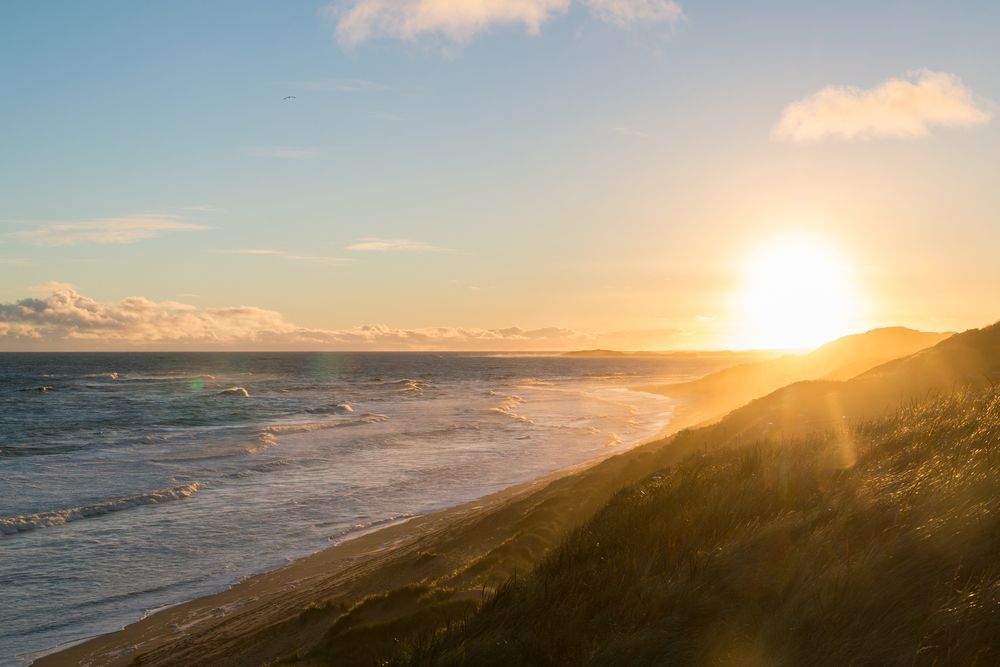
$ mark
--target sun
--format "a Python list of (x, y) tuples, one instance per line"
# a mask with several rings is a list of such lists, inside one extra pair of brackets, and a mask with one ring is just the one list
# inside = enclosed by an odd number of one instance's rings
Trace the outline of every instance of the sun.
[(856, 332), (859, 324), (860, 303), (848, 263), (833, 245), (814, 238), (790, 236), (773, 240), (760, 246), (749, 255), (744, 266), (743, 284), (737, 299), (740, 324), (739, 340), (741, 347), (794, 349), (815, 347), (840, 336)]

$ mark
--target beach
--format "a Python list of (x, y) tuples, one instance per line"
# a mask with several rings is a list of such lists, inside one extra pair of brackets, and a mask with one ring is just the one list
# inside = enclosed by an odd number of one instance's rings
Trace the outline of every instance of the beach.
[(222, 592), (161, 610), (119, 631), (102, 635), (37, 659), (33, 664), (41, 667), (67, 665), (127, 665), (140, 658), (143, 665), (260, 665), (314, 644), (326, 630), (329, 619), (367, 598), (410, 586), (428, 585), (447, 590), (454, 601), (480, 600), (485, 592), (531, 569), (563, 536), (589, 518), (619, 488), (636, 481), (683, 452), (669, 453), (669, 433), (686, 425), (684, 421), (668, 425), (662, 435), (627, 452), (575, 465), (462, 505), (406, 520), (353, 538), (275, 570), (251, 577)]
[(22, 664), (59, 647), (119, 629), (157, 611), (225, 591), (242, 580), (277, 568), (388, 525), (406, 535), (436, 511), (466, 506), (477, 499), (628, 450), (659, 435), (677, 408), (673, 399), (630, 387), (696, 377), (733, 361), (732, 355), (661, 355), (628, 359), (547, 355), (332, 355), (328, 354), (144, 355), (3, 356), (11, 427), (0, 433), (0, 464), (5, 482), (0, 492), (0, 576), (6, 582), (0, 594), (0, 664)]

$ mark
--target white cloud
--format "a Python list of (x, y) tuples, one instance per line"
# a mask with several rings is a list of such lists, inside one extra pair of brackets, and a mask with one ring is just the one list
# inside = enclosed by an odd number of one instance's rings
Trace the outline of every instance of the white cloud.
[(223, 250), (213, 251), (219, 254), (240, 255), (274, 257), (297, 261), (301, 261), (321, 263), (338, 264), (352, 261), (351, 259), (331, 256), (302, 255), (269, 248), (243, 248), (245, 249)]
[[(101, 302), (80, 294), (74, 287), (60, 283), (48, 283), (52, 291), (47, 297), (27, 298), (11, 303), (0, 303), (0, 350), (135, 349), (277, 349), (384, 350), (474, 350), (527, 351), (602, 348), (623, 350), (660, 349), (686, 345), (685, 332), (677, 329), (631, 330), (592, 334), (561, 327), (524, 328), (520, 327), (493, 328), (457, 327), (396, 328), (376, 323), (341, 329), (307, 328), (288, 321), (278, 312), (252, 306), (202, 308), (176, 301), (153, 301), (141, 296), (128, 297), (116, 303)], [(196, 298), (192, 293), (178, 296)]]
[(684, 14), (680, 6), (672, 0), (586, 0), (586, 4), (592, 13), (600, 20), (622, 27), (626, 27), (639, 23), (663, 22), (673, 23), (683, 18)]
[(347, 246), (347, 250), (358, 251), (367, 251), (384, 252), (388, 251), (421, 253), (426, 252), (445, 252), (449, 249), (424, 242), (405, 239), (384, 239), (376, 237), (364, 237), (357, 242)]
[(26, 298), (13, 303), (0, 303), (0, 345), (6, 348), (37, 346), (50, 349), (128, 347), (171, 349), (186, 348), (325, 349), (558, 349), (587, 344), (593, 337), (572, 330), (555, 327), (532, 329), (514, 327), (499, 329), (443, 327), (404, 329), (375, 324), (336, 330), (305, 328), (289, 322), (278, 312), (250, 306), (200, 309), (192, 305), (173, 301), (156, 302), (140, 296), (130, 297), (115, 303), (103, 303), (82, 295), (70, 286), (52, 283), (52, 293), (44, 298)]
[(910, 71), (906, 77), (889, 79), (870, 89), (847, 86), (828, 86), (814, 94), (785, 108), (772, 134), (775, 138), (799, 142), (829, 139), (846, 140), (880, 137), (913, 138), (927, 136), (933, 126), (952, 127), (981, 125), (989, 122), (992, 115), (977, 102), (972, 92), (954, 74), (924, 70)]
[[(381, 37), (412, 40), (424, 35), (435, 35), (455, 44), (464, 44), (478, 34), (494, 26), (520, 26), (530, 34), (538, 34), (543, 23), (554, 17), (568, 12), (572, 0), (338, 0), (325, 7), (324, 13), (335, 22), (337, 40), (346, 47), (352, 48), (370, 39)], [(622, 27), (627, 27), (640, 22), (675, 22), (684, 16), (680, 8), (673, 0), (580, 0), (596, 19)]]
[(69, 245), (81, 243), (116, 244), (129, 244), (145, 239), (155, 237), (170, 231), (195, 231), (209, 229), (203, 225), (186, 222), (179, 216), (159, 213), (141, 213), (122, 217), (65, 222), (49, 222), (37, 224), (34, 229), (16, 232), (15, 236), (40, 245)]
[(312, 158), (317, 156), (321, 153), (317, 148), (311, 147), (300, 147), (287, 146), (283, 147), (254, 147), (247, 149), (247, 154), (253, 157), (259, 157), (289, 160), (303, 160)]

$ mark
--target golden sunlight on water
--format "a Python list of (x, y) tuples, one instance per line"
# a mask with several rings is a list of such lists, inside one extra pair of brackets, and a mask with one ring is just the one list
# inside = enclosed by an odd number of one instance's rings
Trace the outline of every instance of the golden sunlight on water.
[(788, 349), (814, 347), (839, 336), (858, 331), (863, 325), (860, 320), (861, 302), (849, 264), (833, 245), (815, 237), (791, 236), (771, 240), (759, 246), (748, 256), (743, 269), (742, 284), (737, 294), (734, 306), (741, 324), (741, 337), (734, 346), (746, 348), (783, 348)]

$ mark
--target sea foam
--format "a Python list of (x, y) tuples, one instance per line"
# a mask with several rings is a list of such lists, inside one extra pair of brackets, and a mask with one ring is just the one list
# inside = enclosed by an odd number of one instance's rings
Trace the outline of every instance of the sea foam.
[(187, 484), (125, 497), (110, 499), (93, 504), (38, 513), (5, 518), (0, 518), (0, 533), (7, 536), (42, 528), (56, 526), (81, 519), (95, 517), (136, 507), (184, 499), (193, 495), (203, 486), (199, 481)]

